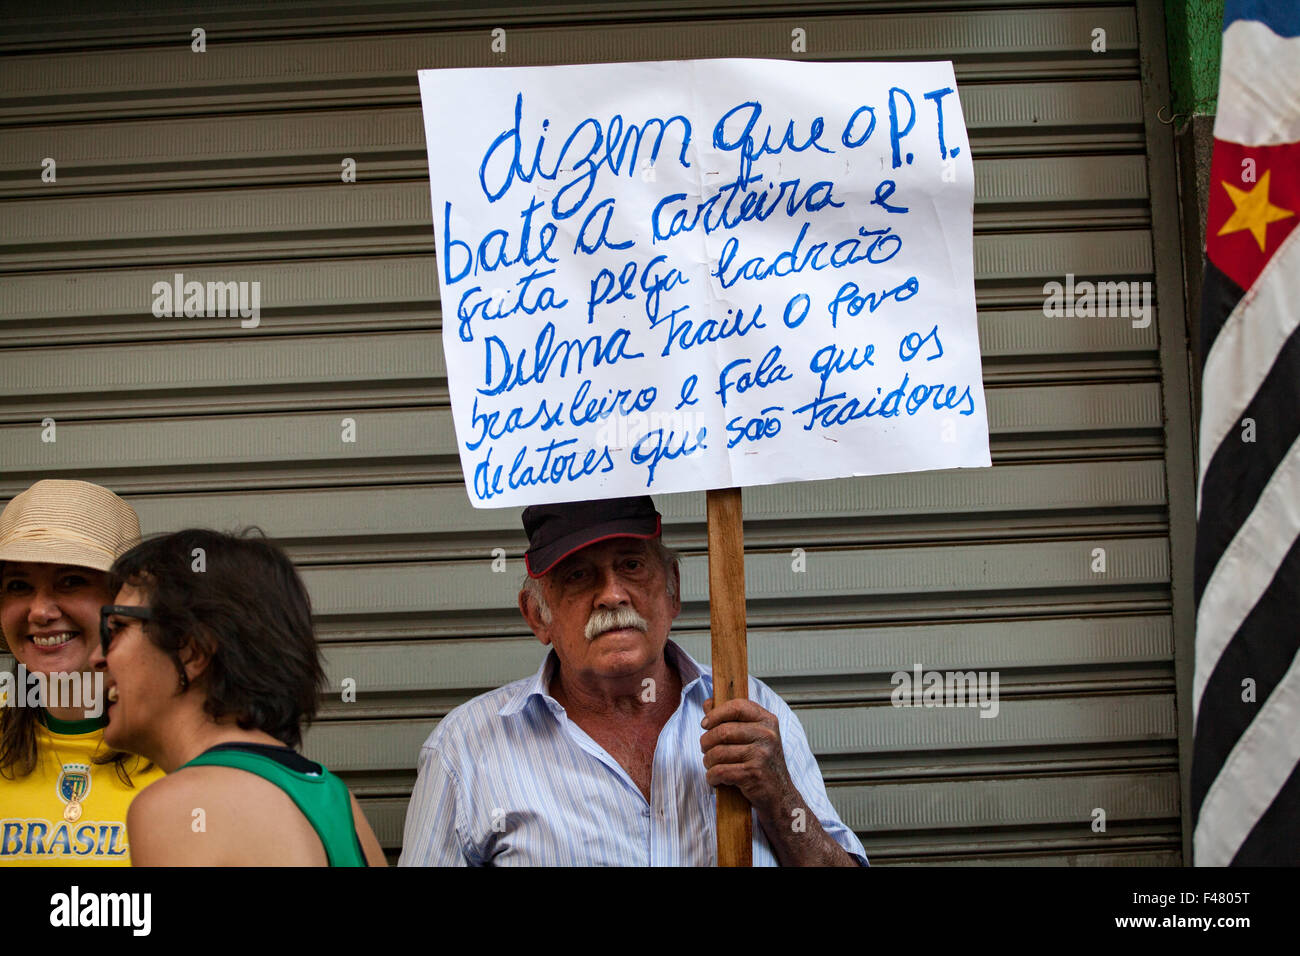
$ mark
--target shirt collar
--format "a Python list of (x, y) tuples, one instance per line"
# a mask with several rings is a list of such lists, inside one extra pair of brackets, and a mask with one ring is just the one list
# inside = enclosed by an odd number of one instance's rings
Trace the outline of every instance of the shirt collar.
[(46, 710), (42, 708), (37, 716), (50, 732), (62, 735), (79, 735), (91, 733), (100, 730), (107, 725), (108, 721), (106, 714), (102, 714), (98, 717), (73, 720), (69, 721), (56, 718)]
[[(511, 716), (519, 713), (535, 701), (537, 706), (544, 706), (554, 714), (563, 708), (549, 693), (548, 688), (558, 666), (558, 658), (553, 648), (548, 653), (533, 677), (521, 683), (498, 712), (499, 716)], [(676, 668), (682, 683), (681, 695), (683, 700), (698, 684), (706, 694), (711, 692), (711, 669), (699, 664), (683, 649), (670, 639), (665, 646), (666, 660)]]

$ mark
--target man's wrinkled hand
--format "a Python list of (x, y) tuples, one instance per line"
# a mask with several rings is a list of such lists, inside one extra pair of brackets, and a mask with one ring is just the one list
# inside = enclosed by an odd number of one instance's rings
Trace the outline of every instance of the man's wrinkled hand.
[(702, 725), (706, 732), (700, 737), (708, 785), (715, 787), (726, 785), (736, 786), (759, 813), (760, 818), (775, 818), (783, 813), (785, 804), (798, 795), (788, 772), (781, 742), (779, 723), (776, 716), (750, 700), (731, 700), (715, 708), (711, 698), (704, 703), (705, 716)]

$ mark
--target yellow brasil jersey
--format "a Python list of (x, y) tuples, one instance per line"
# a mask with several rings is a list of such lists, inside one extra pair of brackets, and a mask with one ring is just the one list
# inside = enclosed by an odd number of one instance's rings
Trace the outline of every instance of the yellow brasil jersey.
[[(114, 763), (96, 764), (92, 758), (108, 751), (103, 742), (103, 719), (66, 722), (42, 714), (44, 722), (36, 728), (38, 764), (31, 774), (11, 780), (0, 775), (0, 865), (51, 866), (122, 866), (131, 864), (125, 822), (129, 802), (146, 786), (164, 775), (158, 768), (139, 773), (146, 761), (131, 756), (125, 764), (133, 786), (124, 785)], [(73, 800), (79, 804), (81, 813), (67, 809)]]

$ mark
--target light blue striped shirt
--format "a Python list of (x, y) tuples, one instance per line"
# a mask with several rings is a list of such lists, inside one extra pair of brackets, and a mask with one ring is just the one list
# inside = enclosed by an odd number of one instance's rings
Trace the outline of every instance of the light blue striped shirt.
[[(539, 866), (716, 866), (715, 791), (707, 783), (700, 743), (704, 701), (712, 695), (712, 675), (671, 640), (666, 646), (669, 664), (675, 664), (683, 684), (679, 705), (660, 733), (654, 756), (649, 803), (623, 767), (567, 716), (564, 708), (547, 692), (558, 660), (552, 650), (536, 674), (484, 694), (451, 711), (439, 724), (421, 749), (418, 776), (406, 817), (400, 866), (534, 865)], [(769, 687), (750, 677), (749, 697), (778, 718), (783, 748), (792, 781), (827, 833), (865, 866), (865, 851), (853, 832), (843, 824), (827, 798), (820, 772), (796, 715)], [(754, 815), (753, 865), (776, 866), (778, 860)]]

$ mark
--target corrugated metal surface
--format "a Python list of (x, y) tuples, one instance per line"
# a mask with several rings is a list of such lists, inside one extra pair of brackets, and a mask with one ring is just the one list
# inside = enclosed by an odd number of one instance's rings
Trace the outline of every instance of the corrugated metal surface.
[[(954, 59), (976, 162), (975, 269), (994, 468), (756, 488), (745, 493), (752, 670), (797, 706), (837, 806), (877, 863), (1181, 864), (1175, 649), (1187, 627), (1171, 588), (1189, 559), (1171, 543), (1169, 476), (1188, 473), (1169, 428), (1186, 424), (1188, 395), (1163, 387), (1186, 346), (1156, 329), (1181, 328), (1182, 302), (1167, 302), (1143, 330), (1126, 319), (1044, 319), (1042, 283), (1076, 277), (1158, 280), (1151, 177), (1171, 174), (1148, 152), (1138, 12), (1129, 5), (945, 3), (772, 3), (362, 4), (323, 1), (248, 13), (235, 3), (138, 3), (137, 16), (60, 22), (58, 3), (0, 26), (0, 498), (43, 476), (85, 477), (126, 493), (147, 529), (258, 524), (285, 541), (311, 587), (332, 685), (356, 678), (356, 703), (328, 699), (306, 749), (348, 778), (389, 851), (397, 849), (418, 746), (443, 713), (472, 695), (533, 671), (543, 652), (513, 609), (524, 543), (516, 511), (473, 511), (461, 487), (443, 365), (424, 145), (415, 73), (421, 67), (726, 56), (788, 56), (792, 28), (807, 31), (809, 59)], [(177, 272), (189, 279), (262, 282), (259, 328), (221, 319), (153, 318), (151, 286)], [(979, 720), (978, 710), (890, 707), (891, 675), (919, 663), (926, 669), (999, 672), (999, 717)], [(703, 495), (663, 496), (668, 540), (686, 551), (680, 640), (698, 657), (708, 657)], [(508, 53), (492, 54), (488, 28), (507, 28)], [(342, 157), (358, 161), (358, 183), (338, 182)], [(506, 548), (510, 573), (491, 573), (491, 550)], [(208, 53), (190, 52), (189, 30), (206, 29)], [(58, 183), (39, 180), (44, 157), (57, 159)], [(56, 444), (39, 440), (44, 417), (58, 420)], [(1095, 27), (1107, 30), (1107, 54), (1089, 51)], [(341, 442), (341, 419), (356, 420), (356, 443)], [(805, 549), (807, 572), (792, 571), (792, 549)], [(1096, 548), (1106, 550), (1106, 572), (1093, 571)]]

